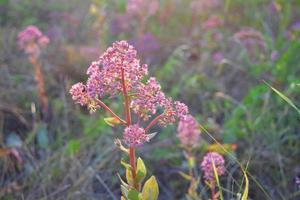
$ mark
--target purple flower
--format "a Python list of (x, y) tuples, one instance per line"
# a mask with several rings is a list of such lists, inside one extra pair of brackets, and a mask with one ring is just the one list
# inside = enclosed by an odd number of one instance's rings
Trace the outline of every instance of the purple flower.
[(160, 49), (160, 46), (155, 36), (151, 33), (148, 33), (141, 35), (138, 37), (133, 39), (132, 42), (132, 43), (141, 54), (145, 56), (149, 56), (149, 54), (152, 54), (156, 52)]
[(300, 31), (300, 21), (295, 22), (292, 26), (292, 29), (295, 30), (296, 30)]
[(277, 50), (273, 50), (275, 51), (272, 51), (271, 56), (271, 60), (274, 61), (278, 60), (279, 56), (279, 52)]
[(296, 177), (295, 182), (299, 189), (300, 189), (300, 178), (298, 177)]
[(220, 176), (224, 174), (225, 172), (225, 166), (224, 168), (225, 161), (223, 157), (219, 154), (215, 152), (210, 152), (205, 155), (201, 164), (201, 168), (204, 173), (204, 177), (206, 181), (215, 181), (215, 176), (213, 166), (213, 162), (216, 169), (218, 176)]
[(177, 132), (177, 136), (179, 139), (181, 144), (185, 147), (192, 147), (196, 145), (199, 141), (200, 137), (200, 132), (197, 121), (196, 121), (194, 117), (190, 115), (187, 115), (185, 118), (180, 120), (178, 125)]
[(123, 138), (124, 142), (130, 147), (138, 147), (147, 142), (150, 140), (149, 136), (145, 134), (145, 130), (138, 125), (136, 123), (135, 125), (131, 125), (126, 128), (124, 133)]

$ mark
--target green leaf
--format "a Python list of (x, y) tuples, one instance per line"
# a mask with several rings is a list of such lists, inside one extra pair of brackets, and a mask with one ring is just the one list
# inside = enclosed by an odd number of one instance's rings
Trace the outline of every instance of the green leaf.
[(215, 165), (214, 160), (212, 160), (212, 164), (215, 178), (218, 186), (219, 187), (219, 191), (220, 199), (223, 200), (224, 200), (222, 193), (222, 189), (220, 183), (217, 170)]
[(117, 125), (121, 123), (121, 121), (115, 117), (107, 117), (109, 118), (104, 118), (104, 120), (106, 123), (107, 124), (110, 126), (115, 127), (113, 126)]
[(132, 170), (131, 169), (131, 168), (130, 164), (126, 163), (122, 158), (121, 163), (126, 169)]
[(147, 172), (147, 170), (145, 165), (142, 159), (139, 157), (137, 160), (137, 182), (139, 183), (143, 181), (146, 176)]
[(189, 181), (192, 180), (192, 177), (189, 175), (183, 172), (179, 172), (180, 175), (184, 178)]
[(140, 198), (139, 197), (139, 193), (134, 189), (130, 189), (128, 193), (128, 197), (127, 195), (128, 199), (129, 200), (139, 200)]
[(66, 150), (65, 150), (68, 155), (73, 155), (78, 152), (79, 152), (81, 145), (80, 146), (80, 141), (78, 140), (73, 139), (72, 141), (71, 139), (67, 145)]
[(157, 200), (159, 192), (159, 190), (157, 182), (155, 177), (153, 176), (151, 176), (145, 183), (142, 191), (142, 195), (141, 195), (143, 200)]
[(128, 184), (132, 186), (135, 185), (133, 183), (133, 179), (131, 170), (127, 168), (126, 169), (126, 179)]
[(270, 85), (266, 82), (265, 82), (271, 89), (285, 101), (298, 112), (299, 116), (300, 114), (300, 109), (286, 96), (275, 88)]

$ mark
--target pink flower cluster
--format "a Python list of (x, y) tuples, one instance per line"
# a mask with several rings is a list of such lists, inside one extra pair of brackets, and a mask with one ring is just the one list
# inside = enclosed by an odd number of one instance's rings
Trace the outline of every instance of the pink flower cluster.
[(195, 146), (199, 142), (200, 136), (200, 130), (197, 122), (193, 116), (189, 115), (188, 114), (185, 118), (181, 119), (178, 125), (177, 132), (177, 136), (179, 139), (181, 144), (185, 147), (191, 147)]
[(145, 130), (138, 125), (136, 123), (135, 125), (131, 125), (126, 128), (123, 135), (124, 141), (128, 146), (133, 147), (138, 147), (147, 142), (151, 139), (149, 137), (146, 133), (145, 135)]
[(35, 26), (31, 26), (33, 25), (26, 27), (25, 30), (24, 30), (18, 34), (18, 47), (22, 50), (24, 50), (27, 54), (32, 55), (38, 56), (40, 52), (40, 48), (44, 48), (49, 42), (49, 38), (47, 36), (43, 35), (41, 31)]
[(234, 34), (234, 38), (242, 44), (249, 52), (249, 53), (253, 54), (257, 49), (265, 52), (266, 46), (262, 33), (254, 30), (250, 28), (245, 28), (240, 31)]
[(161, 91), (161, 87), (154, 77), (150, 77), (146, 84), (140, 83), (139, 87), (137, 89), (137, 95), (135, 99), (131, 102), (131, 107), (135, 113), (145, 120), (149, 119), (151, 115), (149, 114), (156, 114), (157, 110), (157, 107), (162, 104), (165, 100), (165, 96), (163, 92)]
[(224, 174), (225, 172), (225, 165), (224, 167), (225, 162), (224, 158), (219, 154), (215, 152), (210, 152), (205, 155), (201, 164), (201, 168), (204, 173), (204, 178), (208, 181), (215, 181), (215, 175), (214, 173), (213, 162), (216, 169), (218, 176), (220, 176)]
[(18, 36), (18, 44), (20, 49), (24, 49), (28, 43), (35, 43), (37, 42), (41, 47), (45, 47), (49, 42), (49, 38), (47, 36), (43, 35), (41, 31), (35, 26), (31, 26), (33, 25), (26, 27), (26, 29), (19, 33)]
[[(87, 74), (89, 77), (86, 84), (80, 83), (73, 85), (70, 91), (73, 100), (81, 105), (85, 105), (94, 110), (102, 106), (116, 117), (116, 114), (111, 111), (100, 99), (106, 96), (112, 97), (121, 93), (129, 98), (128, 105), (129, 109), (132, 109), (134, 113), (138, 115), (139, 119), (147, 121), (161, 108), (163, 112), (154, 118), (145, 129), (142, 128), (137, 125), (130, 125), (129, 121), (125, 122), (129, 127), (125, 130), (124, 137), (124, 141), (130, 146), (138, 146), (149, 139), (145, 132), (147, 131), (156, 123), (163, 125), (173, 124), (177, 119), (184, 119), (188, 113), (188, 109), (186, 105), (178, 101), (174, 102), (161, 91), (161, 86), (154, 77), (149, 78), (144, 84), (142, 80), (148, 73), (148, 67), (144, 64), (140, 64), (140, 60), (137, 57), (137, 53), (133, 46), (129, 45), (126, 41), (119, 41), (112, 44), (114, 45), (108, 48), (100, 57), (98, 61), (94, 61), (87, 70)], [(130, 113), (126, 112), (126, 120), (128, 120)]]
[(224, 24), (223, 20), (219, 17), (215, 15), (210, 16), (206, 21), (204, 21), (202, 28), (203, 26), (203, 29), (207, 30), (208, 29), (215, 29), (220, 27)]
[(132, 90), (138, 86), (141, 80), (144, 76), (148, 74), (148, 70), (147, 65), (143, 64), (143, 65), (140, 64), (140, 60), (137, 59), (137, 53), (135, 49), (125, 41), (114, 42), (113, 47), (109, 47), (99, 59), (98, 61), (93, 62), (87, 71), (87, 75), (89, 75), (89, 78), (87, 82), (87, 91), (88, 95), (92, 98), (100, 98), (107, 94), (113, 96), (123, 91), (122, 76), (123, 76), (126, 83), (127, 92), (132, 92)]
[(157, 0), (128, 0), (127, 7), (127, 13), (131, 15), (136, 15), (141, 16), (145, 15), (148, 16), (156, 15), (154, 14), (158, 11), (159, 5), (159, 1)]

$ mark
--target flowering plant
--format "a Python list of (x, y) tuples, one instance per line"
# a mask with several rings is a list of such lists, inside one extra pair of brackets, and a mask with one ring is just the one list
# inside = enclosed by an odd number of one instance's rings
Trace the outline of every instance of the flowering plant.
[[(194, 151), (195, 147), (197, 147), (199, 143), (200, 137), (201, 132), (199, 128), (199, 125), (196, 120), (192, 115), (187, 115), (186, 117), (180, 120), (177, 130), (177, 136), (184, 151), (184, 155), (188, 163), (189, 173), (180, 172), (181, 176), (190, 181), (190, 184), (187, 193), (187, 199), (197, 200), (200, 199), (199, 195), (197, 191), (200, 182), (200, 178), (195, 175), (194, 170), (196, 166), (196, 157)], [(216, 193), (216, 183), (218, 183), (218, 177), (225, 173), (225, 161), (223, 157), (218, 153), (218, 149), (214, 149), (214, 145), (211, 145), (206, 148), (209, 152), (204, 157), (200, 165), (201, 169), (204, 174), (204, 180), (206, 184), (211, 190), (211, 199), (214, 200), (218, 199), (219, 196), (222, 195), (221, 191)]]
[[(129, 164), (122, 160), (121, 163), (126, 169), (126, 182), (120, 177), (121, 183), (122, 199), (130, 199), (155, 200), (158, 196), (158, 185), (154, 176), (148, 179), (142, 188), (142, 183), (146, 176), (147, 171), (144, 163), (141, 158), (136, 159), (135, 150), (146, 142), (149, 142), (156, 134), (149, 134), (150, 129), (157, 124), (164, 126), (175, 123), (177, 119), (183, 120), (187, 117), (188, 109), (186, 105), (178, 101), (174, 101), (166, 96), (161, 90), (161, 86), (154, 77), (150, 77), (147, 81), (143, 81), (148, 73), (148, 67), (144, 64), (140, 64), (140, 60), (137, 57), (137, 51), (125, 41), (117, 41), (101, 55), (98, 61), (93, 61), (87, 71), (88, 79), (86, 83), (78, 83), (72, 86), (70, 92), (74, 101), (83, 106), (87, 106), (93, 113), (98, 109), (103, 108), (113, 116), (104, 119), (110, 126), (121, 125), (125, 126), (122, 140), (116, 140), (117, 146), (129, 156)], [(114, 97), (119, 95), (123, 96), (124, 113), (124, 117), (116, 113), (101, 100), (105, 97)], [(142, 122), (149, 124), (143, 128)], [(133, 118), (133, 112), (137, 118)], [(121, 144), (124, 143), (126, 147)]]
[(41, 63), (39, 59), (40, 55), (42, 49), (45, 48), (50, 41), (48, 37), (44, 35), (43, 34), (36, 26), (30, 25), (18, 34), (18, 45), (19, 49), (24, 51), (27, 55), (29, 61), (34, 68), (34, 76), (37, 83), (37, 87), (38, 95), (42, 113), (42, 119), (44, 119), (45, 120), (48, 116), (48, 98), (46, 94), (45, 88), (44, 77), (43, 75)]

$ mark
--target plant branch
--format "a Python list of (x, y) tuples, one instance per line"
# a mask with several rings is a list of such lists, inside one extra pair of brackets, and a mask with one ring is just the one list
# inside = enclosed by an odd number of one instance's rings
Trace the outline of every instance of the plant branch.
[(124, 70), (123, 68), (121, 71), (121, 77), (122, 75), (121, 80), (123, 89), (123, 93), (125, 102), (125, 110), (126, 120), (128, 127), (131, 123), (131, 119), (130, 104), (130, 99), (127, 92), (125, 79)]
[(133, 180), (133, 184), (135, 185), (133, 185), (136, 190), (139, 191), (139, 187), (136, 179), (136, 164), (135, 151), (134, 147), (130, 147), (129, 150), (129, 155), (130, 159), (131, 171)]
[(156, 116), (147, 126), (145, 129), (145, 132), (148, 132), (151, 127), (160, 119), (163, 117), (163, 114), (159, 114), (161, 115)]
[(124, 124), (127, 124), (127, 122), (119, 117), (116, 113), (115, 113), (104, 103), (100, 100), (95, 98), (94, 100), (99, 104), (97, 105), (100, 105), (102, 107), (112, 115)]

